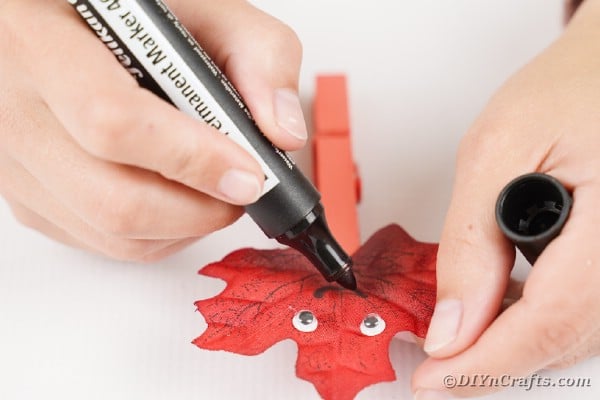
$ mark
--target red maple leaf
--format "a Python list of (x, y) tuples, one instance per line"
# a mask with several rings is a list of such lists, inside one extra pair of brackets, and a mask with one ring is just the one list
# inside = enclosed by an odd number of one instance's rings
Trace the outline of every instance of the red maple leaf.
[(206, 266), (198, 273), (226, 280), (228, 286), (217, 296), (194, 303), (207, 321), (208, 329), (192, 343), (204, 349), (223, 350), (245, 355), (255, 355), (261, 353), (279, 341), (290, 338), (298, 344), (297, 376), (312, 383), (323, 398), (329, 400), (353, 399), (358, 392), (368, 385), (396, 379), (389, 358), (388, 351), (391, 340), (398, 332), (409, 331), (419, 337), (424, 338), (434, 307), (436, 294), (435, 271), (437, 244), (417, 242), (398, 225), (390, 225), (378, 231), (353, 255), (354, 269), (358, 284), (358, 292), (327, 284), (303, 256), (294, 250), (267, 250), (241, 249), (227, 256), (221, 261)]

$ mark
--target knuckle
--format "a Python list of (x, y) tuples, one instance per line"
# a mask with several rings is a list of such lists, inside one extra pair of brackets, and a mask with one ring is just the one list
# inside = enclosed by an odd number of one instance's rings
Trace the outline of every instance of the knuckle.
[(28, 228), (36, 230), (39, 228), (40, 218), (33, 213), (26, 210), (20, 206), (11, 205), (11, 208), (13, 215), (18, 222), (24, 226)]
[(549, 364), (546, 368), (556, 370), (569, 368), (577, 364), (584, 358), (575, 354), (569, 354)]
[(544, 356), (550, 358), (555, 358), (567, 354), (572, 349), (581, 343), (583, 334), (581, 324), (577, 323), (577, 319), (573, 320), (574, 317), (571, 313), (568, 317), (556, 318), (549, 317), (545, 319), (544, 324), (540, 329), (540, 333), (536, 341), (536, 345), (540, 353)]
[(8, 139), (14, 139), (15, 135), (11, 134), (14, 132), (12, 119), (13, 119), (13, 113), (8, 103), (8, 97), (5, 92), (6, 88), (1, 86), (0, 91), (0, 137), (4, 141), (3, 145), (10, 145), (11, 143)]
[(263, 65), (271, 65), (272, 67), (281, 65), (281, 60), (284, 59), (287, 64), (299, 64), (302, 57), (303, 50), (301, 41), (296, 33), (291, 27), (276, 19), (270, 17), (261, 27), (253, 32), (253, 42), (260, 43), (263, 56)]
[(114, 196), (110, 196), (104, 201), (102, 206), (96, 214), (96, 225), (103, 232), (112, 236), (121, 237), (125, 237), (132, 236), (139, 233), (140, 220), (143, 214), (142, 207), (143, 202), (138, 200), (136, 196), (130, 194), (123, 196), (116, 193)]
[[(10, 45), (14, 39), (14, 36), (11, 29), (10, 30), (6, 22), (2, 17), (2, 13), (0, 13), (0, 37), (4, 38), (0, 43), (0, 50), (2, 50), (3, 54), (6, 54), (6, 50), (10, 49)], [(0, 0), (0, 6), (2, 3)]]
[(477, 122), (461, 139), (458, 149), (457, 158), (459, 165), (466, 163), (472, 166), (473, 158), (481, 156), (488, 156), (495, 153), (498, 146), (498, 139), (501, 129), (498, 125), (487, 122)]
[[(467, 151), (471, 151), (470, 156), (493, 154), (497, 152), (507, 144), (511, 144), (514, 140), (514, 135), (521, 130), (517, 119), (519, 107), (513, 104), (504, 104), (504, 102), (496, 100), (492, 100), (478, 118), (474, 122), (463, 137), (460, 143), (459, 150)], [(472, 153), (476, 151), (480, 153)]]
[(130, 128), (128, 118), (126, 111), (128, 108), (123, 106), (120, 102), (114, 99), (110, 96), (100, 95), (89, 103), (81, 106), (79, 112), (82, 121), (80, 141), (81, 145), (93, 154), (102, 158), (111, 158), (119, 144), (119, 138)]
[(2, 18), (2, 11), (0, 11), (0, 36), (3, 40), (0, 40), (0, 51), (3, 56), (0, 59), (0, 70), (2, 70), (2, 74), (0, 76), (3, 86), (13, 80), (9, 78), (14, 76), (13, 71), (17, 74), (22, 74), (25, 69), (22, 68), (23, 56), (23, 52), (22, 48), (26, 45), (23, 40), (9, 23)]
[(199, 236), (203, 236), (219, 230), (232, 224), (240, 218), (243, 213), (243, 208), (225, 203), (219, 202), (218, 206), (210, 213), (210, 220), (206, 221), (201, 225), (202, 227), (201, 231), (196, 233)]
[(157, 248), (143, 256), (139, 261), (140, 263), (147, 264), (152, 264), (159, 261), (164, 259), (169, 256), (179, 251), (197, 241), (199, 238), (194, 237), (192, 238), (180, 239), (176, 241), (168, 243), (165, 242), (160, 248)]
[(179, 182), (185, 183), (189, 183), (195, 186), (195, 182), (203, 181), (208, 170), (217, 164), (217, 161), (214, 152), (207, 148), (206, 150), (200, 152), (198, 140), (191, 140), (184, 146), (180, 146), (172, 151), (172, 155), (167, 162), (161, 168), (161, 173), (165, 178)]
[(144, 264), (152, 264), (160, 261), (172, 254), (172, 252), (170, 251), (166, 251), (164, 252), (150, 252), (145, 255), (144, 255), (137, 260), (135, 261)]
[(301, 57), (303, 50), (302, 44), (296, 32), (292, 28), (285, 24), (279, 23), (278, 33), (276, 37), (276, 44), (278, 48), (283, 49), (296, 56)]
[(229, 204), (213, 198), (206, 196), (200, 202), (197, 209), (193, 211), (188, 211), (183, 215), (176, 217), (179, 221), (184, 221), (180, 231), (174, 236), (184, 238), (201, 238), (220, 230), (234, 223), (243, 215), (244, 211), (242, 207)]
[(156, 249), (158, 241), (152, 240), (120, 239), (121, 238), (110, 238), (105, 243), (103, 252), (109, 257), (120, 261), (131, 262), (144, 262), (147, 255)]

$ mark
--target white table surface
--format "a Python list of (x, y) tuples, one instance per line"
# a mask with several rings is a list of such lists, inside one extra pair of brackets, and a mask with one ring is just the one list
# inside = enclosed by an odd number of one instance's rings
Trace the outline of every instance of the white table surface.
[[(207, 326), (192, 304), (196, 300), (217, 294), (225, 285), (219, 281), (195, 275), (204, 264), (220, 259), (231, 250), (247, 246), (274, 247), (247, 218), (168, 259), (149, 266), (115, 262), (61, 246), (17, 224), (4, 203), (0, 203), (0, 400), (42, 399), (183, 400), (214, 399), (318, 399), (312, 384), (295, 378), (296, 345), (291, 341), (280, 343), (256, 358), (199, 350), (189, 343)], [(494, 90), (516, 69), (551, 42), (561, 31), (562, 0), (442, 0), (352, 2), (339, 0), (254, 0), (255, 4), (292, 25), (303, 42), (305, 53), (300, 92), (308, 108), (314, 89), (314, 78), (317, 73), (344, 72), (349, 80), (355, 158), (360, 166), (364, 190), (359, 212), (363, 240), (388, 222), (400, 223), (418, 239), (437, 242), (450, 195), (455, 151), (458, 141)], [(600, 361), (596, 358), (564, 371), (543, 373), (552, 377), (592, 377), (592, 389), (510, 389), (489, 399), (596, 399), (600, 390)], [(395, 340), (390, 349), (398, 380), (364, 389), (357, 399), (410, 399), (410, 373), (425, 356), (412, 345)], [(307, 152), (296, 155), (301, 164), (309, 165)]]

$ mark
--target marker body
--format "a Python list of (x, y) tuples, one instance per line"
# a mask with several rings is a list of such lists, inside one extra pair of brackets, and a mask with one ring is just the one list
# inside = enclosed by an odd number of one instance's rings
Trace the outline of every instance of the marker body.
[[(299, 250), (309, 258), (329, 281), (350, 271), (351, 259), (337, 243), (327, 229), (318, 192), (286, 153), (274, 146), (259, 130), (248, 109), (235, 89), (225, 76), (161, 0), (67, 0), (141, 85), (149, 89), (191, 116), (208, 124), (229, 137), (251, 154), (261, 166), (265, 175), (264, 192), (258, 201), (246, 207), (246, 211), (267, 235)], [(312, 227), (313, 223), (325, 228)]]
[(549, 175), (538, 173), (531, 173), (519, 177), (510, 182), (500, 193), (496, 206), (496, 219), (502, 231), (519, 249), (528, 261), (533, 265), (541, 253), (550, 242), (558, 236), (567, 220), (572, 204), (572, 199), (565, 187), (557, 180)]

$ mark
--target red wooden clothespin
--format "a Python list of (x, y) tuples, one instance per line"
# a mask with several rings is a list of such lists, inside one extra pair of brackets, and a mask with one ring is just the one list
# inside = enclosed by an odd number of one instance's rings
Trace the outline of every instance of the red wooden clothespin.
[(344, 75), (317, 76), (316, 83), (316, 93), (313, 105), (313, 162), (315, 183), (322, 195), (322, 201), (327, 213), (327, 218), (330, 229), (343, 248), (351, 254), (360, 247), (360, 236), (356, 206), (360, 200), (361, 192), (360, 180), (356, 166), (353, 160), (350, 131), (350, 125), (346, 79)]

